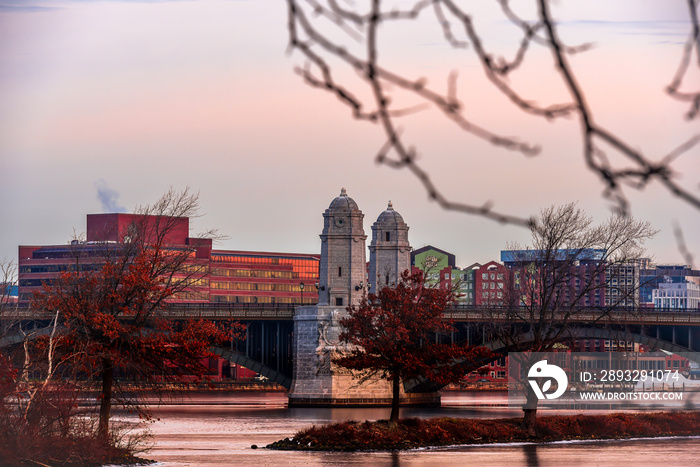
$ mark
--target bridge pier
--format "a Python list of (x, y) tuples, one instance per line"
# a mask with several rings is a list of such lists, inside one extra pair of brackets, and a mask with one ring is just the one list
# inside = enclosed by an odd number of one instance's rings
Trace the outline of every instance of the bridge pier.
[[(337, 341), (341, 331), (339, 321), (346, 313), (344, 309), (331, 306), (309, 306), (297, 308), (294, 319), (294, 353), (295, 357), (294, 374), (289, 395), (289, 407), (305, 407), (333, 406), (338, 407), (379, 406), (390, 406), (392, 399), (391, 385), (387, 381), (376, 378), (362, 383), (348, 370), (339, 367), (332, 362), (350, 349)], [(423, 393), (406, 393), (401, 391), (401, 405), (440, 406), (440, 396), (437, 392)]]
[(672, 344), (676, 344), (676, 326), (672, 326)]

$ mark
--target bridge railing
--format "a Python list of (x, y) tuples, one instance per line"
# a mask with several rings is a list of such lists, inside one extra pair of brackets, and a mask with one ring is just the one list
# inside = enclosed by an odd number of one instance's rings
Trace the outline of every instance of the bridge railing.
[[(173, 319), (185, 319), (292, 320), (296, 309), (301, 304), (259, 303), (255, 304), (221, 303), (210, 303), (171, 303), (161, 312), (162, 316)], [(608, 310), (590, 307), (581, 307), (570, 312), (568, 319), (573, 322), (581, 323), (606, 322), (646, 324), (700, 324), (700, 310), (689, 310), (642, 308), (619, 308)], [(455, 305), (445, 312), (445, 317), (454, 321), (471, 322), (481, 322), (487, 321), (506, 322), (516, 320), (514, 314), (527, 312), (525, 308), (513, 309), (506, 307), (487, 307), (476, 305)], [(49, 313), (38, 313), (31, 309), (28, 303), (19, 303), (0, 318), (5, 319), (48, 319), (52, 317)], [(535, 314), (532, 318), (538, 319), (539, 315)]]
[[(158, 313), (162, 316), (173, 319), (254, 319), (289, 320), (293, 319), (295, 309), (300, 304), (277, 304), (273, 303), (255, 304), (205, 303), (171, 303)], [(29, 303), (19, 303), (11, 307), (0, 319), (50, 319), (54, 315), (44, 312), (37, 312), (31, 309)]]
[[(646, 308), (616, 308), (609, 310), (594, 308), (581, 307), (559, 314), (561, 321), (565, 318), (571, 322), (582, 323), (592, 323), (596, 322), (609, 323), (660, 324), (700, 324), (700, 314), (699, 310), (681, 311), (674, 309), (667, 309), (661, 310)], [(528, 320), (539, 320), (541, 315), (537, 312), (531, 313), (524, 308), (514, 309), (506, 307), (487, 307), (471, 305), (459, 305), (453, 307), (445, 312), (445, 317), (454, 321), (473, 322), (493, 321), (498, 322), (523, 322), (525, 318), (518, 319), (517, 314), (523, 315)], [(546, 317), (551, 317), (552, 313), (547, 313)], [(553, 319), (557, 319), (556, 313)]]
[(195, 319), (199, 318), (204, 319), (270, 319), (275, 320), (286, 319), (291, 320), (294, 316), (294, 310), (300, 304), (277, 304), (273, 303), (255, 304), (201, 303), (203, 304), (183, 303), (173, 303), (160, 313), (164, 316), (173, 319), (179, 319), (190, 318)]

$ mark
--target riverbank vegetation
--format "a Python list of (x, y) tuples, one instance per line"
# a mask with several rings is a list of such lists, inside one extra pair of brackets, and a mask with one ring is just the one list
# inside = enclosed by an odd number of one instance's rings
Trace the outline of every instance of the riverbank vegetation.
[(538, 416), (535, 426), (535, 435), (529, 435), (520, 418), (486, 420), (445, 418), (423, 419), (414, 418), (402, 419), (396, 424), (384, 420), (360, 422), (350, 421), (308, 428), (300, 431), (293, 437), (281, 440), (267, 446), (268, 449), (290, 450), (357, 451), (386, 450), (398, 450), (455, 445), (532, 442), (537, 443), (570, 440), (591, 440), (700, 435), (700, 411), (687, 412), (631, 413), (617, 413), (605, 415)]
[(209, 264), (198, 255), (211, 248), (214, 231), (190, 238), (186, 219), (197, 216), (199, 196), (186, 190), (177, 193), (172, 189), (152, 206), (137, 207), (136, 213), (95, 228), (89, 240), (75, 238), (59, 256), (63, 261), (55, 278), (43, 280), (31, 299), (30, 308), (38, 318), (34, 323), (22, 316), (12, 301), (0, 300), (0, 373), (0, 465), (84, 466), (135, 463), (143, 436), (126, 433), (112, 421), (113, 406), (139, 414), (141, 420), (151, 420), (150, 405), (167, 397), (171, 385), (185, 380), (197, 384), (209, 377), (208, 358), (215, 356), (210, 347), (242, 337), (243, 325), (224, 321), (190, 320), (179, 322), (168, 318), (167, 308), (170, 301), (188, 298), (206, 277)]
[[(113, 439), (105, 443), (101, 437), (95, 436), (93, 427), (86, 431), (83, 421), (75, 419), (67, 431), (47, 433), (45, 429), (36, 429), (26, 424), (3, 427), (0, 431), (0, 457), (1, 465), (9, 467), (41, 466), (64, 467), (83, 467), (100, 466), (108, 464), (121, 465), (146, 465), (154, 462), (135, 455), (147, 447), (134, 444), (134, 439)], [(111, 429), (113, 433), (118, 430)]]

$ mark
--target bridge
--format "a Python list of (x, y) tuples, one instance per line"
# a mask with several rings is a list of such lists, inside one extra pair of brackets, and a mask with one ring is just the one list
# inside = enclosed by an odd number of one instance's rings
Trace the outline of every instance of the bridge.
[[(228, 346), (213, 348), (214, 353), (234, 364), (250, 369), (289, 389), (292, 383), (294, 364), (294, 320), (296, 304), (255, 304), (173, 303), (161, 313), (166, 318), (176, 320), (203, 319), (222, 321), (234, 320), (247, 324), (245, 340), (230, 342)], [(566, 319), (572, 324), (578, 339), (606, 339), (630, 341), (675, 353), (688, 352), (700, 352), (700, 312), (666, 311), (643, 309), (619, 309), (604, 313), (598, 308), (581, 308)], [(499, 323), (513, 323), (513, 313), (521, 310), (513, 310), (465, 305), (457, 305), (445, 311), (445, 318), (454, 321), (455, 332), (449, 338), (454, 342), (466, 342), (473, 345), (485, 345), (500, 354), (509, 350), (507, 344), (491, 337), (490, 326)], [(49, 320), (52, 316), (37, 313), (21, 304), (11, 315), (13, 319), (42, 323)], [(519, 342), (525, 344), (533, 338), (531, 332), (521, 323), (523, 327)], [(1, 345), (9, 345), (19, 342), (19, 336), (8, 336)], [(418, 386), (407, 390), (429, 390)]]

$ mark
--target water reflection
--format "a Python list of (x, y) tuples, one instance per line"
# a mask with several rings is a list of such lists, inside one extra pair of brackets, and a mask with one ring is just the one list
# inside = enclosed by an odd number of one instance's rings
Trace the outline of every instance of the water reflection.
[(537, 445), (524, 445), (522, 449), (525, 456), (526, 464), (529, 467), (539, 467), (539, 463), (537, 453)]
[[(242, 465), (270, 466), (275, 465), (314, 467), (319, 466), (372, 466), (389, 467), (486, 465), (507, 467), (528, 466), (576, 466), (648, 464), (652, 459), (663, 460), (664, 465), (675, 466), (698, 465), (699, 438), (618, 441), (598, 443), (555, 443), (544, 445), (521, 445), (459, 446), (396, 452), (352, 453), (320, 452), (286, 452), (261, 449), (251, 449), (251, 445), (263, 446), (288, 436), (305, 427), (343, 420), (372, 420), (388, 418), (389, 409), (372, 409), (286, 408), (286, 395), (282, 393), (237, 394), (233, 400), (228, 396), (210, 395), (203, 401), (197, 398), (197, 404), (164, 406), (156, 413), (160, 420), (150, 426), (155, 442), (154, 448), (146, 457), (158, 460), (164, 467)], [(484, 398), (451, 394), (447, 400), (454, 399), (454, 405), (440, 408), (406, 408), (401, 416), (422, 417), (445, 416), (465, 418), (518, 417), (520, 411), (499, 407), (494, 408), (474, 407)]]

